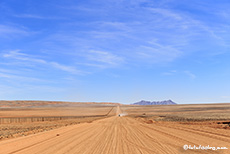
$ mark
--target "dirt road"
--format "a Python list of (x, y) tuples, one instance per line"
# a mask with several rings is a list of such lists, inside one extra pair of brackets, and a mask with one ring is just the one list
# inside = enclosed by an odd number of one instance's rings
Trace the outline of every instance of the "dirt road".
[[(65, 154), (110, 154), (138, 154), (140, 153), (153, 154), (170, 153), (168, 154), (189, 153), (229, 153), (230, 145), (230, 135), (228, 130), (221, 130), (215, 131), (215, 129), (202, 129), (191, 126), (184, 126), (172, 125), (174, 126), (151, 123), (153, 124), (147, 124), (125, 116), (121, 117), (117, 116), (108, 118), (92, 122), (93, 123), (85, 123), (77, 125), (64, 127), (50, 131), (32, 135), (14, 139), (5, 140), (0, 142), (0, 154)], [(209, 150), (189, 150), (185, 151), (182, 146), (186, 144), (189, 145), (216, 146), (227, 147), (229, 150), (215, 150), (217, 151)], [(121, 112), (120, 107), (118, 107), (117, 115)]]

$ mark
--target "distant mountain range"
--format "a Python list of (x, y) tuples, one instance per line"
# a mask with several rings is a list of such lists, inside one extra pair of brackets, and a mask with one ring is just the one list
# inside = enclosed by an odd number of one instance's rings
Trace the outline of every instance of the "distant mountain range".
[(139, 102), (134, 103), (131, 105), (176, 105), (176, 103), (171, 100), (159, 101), (151, 101), (153, 102), (149, 101), (142, 100)]

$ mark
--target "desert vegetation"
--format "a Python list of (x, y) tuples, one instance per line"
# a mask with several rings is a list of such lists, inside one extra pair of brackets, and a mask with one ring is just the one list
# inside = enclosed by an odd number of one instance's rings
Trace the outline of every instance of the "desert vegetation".
[(123, 110), (129, 114), (129, 116), (138, 117), (153, 117), (158, 121), (209, 121), (222, 120), (226, 120), (230, 119), (230, 104), (228, 103), (225, 103), (221, 104), (208, 104), (178, 105), (171, 105), (163, 106), (159, 105), (153, 106), (134, 106), (136, 105), (122, 107)]
[[(42, 106), (28, 107), (24, 106), (25, 103), (29, 106), (29, 102), (24, 102), (20, 102), (24, 105), (15, 107), (11, 104), (6, 108), (0, 108), (0, 140), (16, 137), (22, 136), (26, 136), (30, 134), (34, 134), (40, 132), (46, 131), (65, 126), (89, 122), (100, 119), (108, 117), (115, 115), (116, 107), (111, 105), (106, 105), (98, 104), (98, 105), (86, 103), (87, 104), (81, 103), (73, 104), (72, 107), (67, 103), (64, 105), (68, 104), (68, 108), (62, 104), (57, 107), (55, 102), (54, 107), (47, 107), (47, 104), (50, 105), (50, 101), (49, 103), (42, 102), (44, 103), (36, 103)], [(34, 101), (32, 104), (36, 104)]]

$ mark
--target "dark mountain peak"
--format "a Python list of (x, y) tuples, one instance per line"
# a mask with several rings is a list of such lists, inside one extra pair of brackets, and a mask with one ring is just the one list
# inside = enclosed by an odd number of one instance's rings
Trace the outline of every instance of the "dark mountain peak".
[(151, 101), (153, 102), (149, 101), (142, 100), (140, 101), (132, 104), (135, 105), (175, 105), (176, 103), (169, 99), (170, 100), (158, 101)]

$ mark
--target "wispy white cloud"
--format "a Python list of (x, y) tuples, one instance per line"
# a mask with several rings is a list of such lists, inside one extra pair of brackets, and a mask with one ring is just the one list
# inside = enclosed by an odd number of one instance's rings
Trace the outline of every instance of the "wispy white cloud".
[(21, 80), (19, 81), (34, 82), (43, 82), (46, 81), (38, 78), (30, 77), (21, 76), (17, 74), (17, 75), (10, 74), (6, 73), (1, 73), (0, 71), (0, 78), (4, 78), (12, 80), (12, 79), (17, 81)]
[(130, 28), (129, 23), (128, 24), (124, 22), (115, 22), (109, 21), (111, 22), (107, 21), (101, 21), (99, 22), (95, 22), (95, 24), (100, 26), (100, 27), (104, 29), (107, 28), (110, 30), (119, 30), (123, 31), (128, 32), (131, 30), (131, 26)]
[(30, 83), (33, 82), (31, 83), (35, 82), (39, 83), (44, 82), (48, 82), (48, 80), (39, 78), (38, 77), (28, 76), (27, 77), (26, 72), (20, 72), (19, 70), (7, 69), (0, 69), (0, 78), (5, 79), (7, 79), (4, 81), (20, 82), (25, 82), (26, 80), (27, 84), (29, 81)]
[(195, 79), (196, 77), (196, 75), (189, 71), (184, 71), (185, 74), (192, 79)]
[(14, 17), (21, 18), (37, 19), (52, 20), (56, 20), (65, 19), (67, 18), (59, 17), (45, 16), (33, 14), (18, 14), (14, 15)]
[(9, 51), (9, 52), (2, 55), (4, 58), (8, 58), (20, 61), (23, 61), (34, 64), (41, 64), (51, 66), (57, 69), (68, 72), (74, 74), (83, 74), (83, 72), (79, 70), (72, 66), (65, 65), (57, 62), (44, 60), (45, 59), (36, 58), (36, 56), (34, 56), (27, 54), (23, 53), (19, 50), (12, 50), (14, 51)]
[(30, 34), (30, 32), (24, 28), (19, 28), (19, 27), (4, 25), (0, 24), (0, 38), (8, 38), (20, 36), (25, 36)]
[(177, 72), (176, 70), (172, 70), (167, 72), (162, 73), (162, 75), (167, 76), (175, 75)]
[(171, 76), (178, 75), (182, 76), (180, 75), (185, 75), (191, 79), (194, 79), (198, 77), (193, 73), (190, 71), (186, 70), (184, 71), (170, 70), (171, 71), (163, 72), (162, 75), (167, 76)]
[(3, 54), (3, 57), (6, 58), (10, 58), (23, 61), (28, 61), (33, 62), (46, 64), (47, 63), (46, 61), (42, 59), (34, 58), (33, 56), (20, 52), (22, 50), (11, 50), (13, 51), (9, 51), (8, 53)]
[(52, 64), (50, 65), (56, 68), (56, 69), (60, 69), (60, 70), (68, 72), (74, 74), (82, 74), (83, 72), (79, 70), (78, 70), (74, 67), (65, 65), (55, 62), (48, 62), (50, 63), (46, 62), (49, 64)]
[[(76, 64), (80, 66), (85, 66), (95, 68), (103, 69), (110, 68), (110, 67), (111, 66), (100, 63), (97, 63), (90, 61), (89, 62), (79, 63), (77, 62)], [(90, 74), (90, 72), (87, 73)]]
[(29, 14), (18, 14), (13, 16), (16, 16), (14, 17), (23, 18), (28, 18), (41, 19), (45, 19), (47, 18), (39, 15)]
[(170, 62), (174, 60), (182, 55), (182, 52), (179, 50), (171, 46), (164, 46), (157, 44), (158, 45), (150, 46), (142, 46), (138, 49), (137, 53), (139, 56), (139, 58), (142, 58), (151, 60), (151, 64), (152, 63)]
[(16, 70), (12, 70), (8, 69), (0, 68), (0, 72), (7, 73), (16, 73), (18, 71)]
[(90, 50), (86, 55), (86, 57), (89, 61), (90, 62), (96, 62), (96, 65), (93, 66), (97, 66), (99, 63), (99, 66), (104, 66), (105, 68), (110, 67), (112, 67), (120, 65), (125, 61), (123, 57), (116, 55), (110, 52), (94, 50)]
[(149, 8), (150, 11), (154, 13), (160, 14), (161, 16), (166, 17), (172, 18), (176, 20), (182, 20), (183, 19), (182, 16), (168, 9), (158, 8)]

